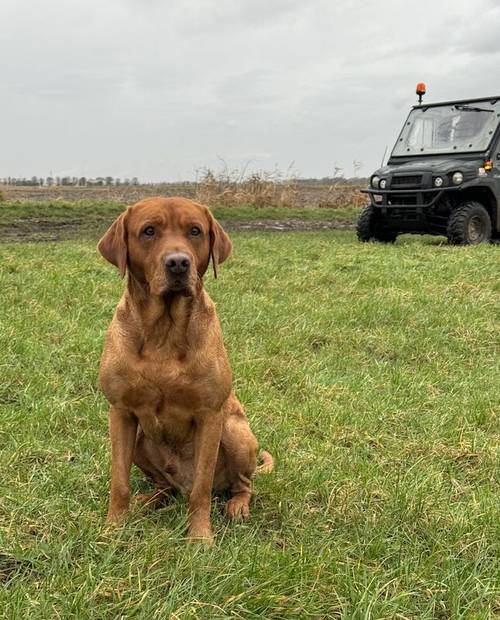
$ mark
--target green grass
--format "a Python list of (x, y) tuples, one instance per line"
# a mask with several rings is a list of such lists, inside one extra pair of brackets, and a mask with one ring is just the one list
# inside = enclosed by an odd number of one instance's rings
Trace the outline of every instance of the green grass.
[[(234, 234), (235, 256), (222, 267), (218, 281), (207, 276), (207, 287), (216, 301), (233, 367), (236, 388), (262, 446), (275, 454), (276, 473), (256, 478), (251, 520), (241, 525), (226, 522), (220, 499), (213, 504), (216, 545), (208, 550), (184, 543), (186, 505), (180, 498), (156, 513), (134, 513), (120, 530), (104, 527), (109, 473), (106, 404), (96, 380), (103, 335), (123, 286), (116, 271), (96, 254), (93, 241), (0, 245), (2, 303), (0, 309), (1, 376), (0, 393), (0, 608), (4, 618), (134, 618), (393, 619), (491, 619), (500, 614), (498, 544), (500, 537), (498, 469), (499, 313), (498, 249), (493, 246), (453, 248), (423, 239), (398, 241), (393, 247), (356, 244), (351, 233)], [(148, 488), (141, 475), (134, 470), (133, 491)]]

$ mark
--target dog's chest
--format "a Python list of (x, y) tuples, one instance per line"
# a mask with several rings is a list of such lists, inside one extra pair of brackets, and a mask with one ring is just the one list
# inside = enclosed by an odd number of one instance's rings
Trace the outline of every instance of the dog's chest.
[(213, 340), (209, 343), (199, 337), (195, 339), (197, 347), (178, 346), (173, 343), (149, 339), (146, 343), (134, 337), (126, 338), (117, 330), (118, 338), (110, 343), (104, 354), (101, 366), (101, 383), (106, 396), (112, 405), (132, 411), (137, 417), (146, 435), (156, 441), (170, 440), (170, 443), (185, 441), (191, 435), (198, 417), (220, 410), (231, 391), (231, 374), (228, 361), (223, 346)]
[(169, 359), (169, 363), (153, 362), (144, 365), (129, 386), (128, 395), (134, 402), (134, 410), (146, 436), (158, 443), (184, 443), (192, 434), (196, 417), (203, 411), (217, 409), (220, 389), (215, 373), (206, 368)]
[(151, 356), (142, 356), (133, 363), (122, 367), (119, 373), (123, 400), (127, 401), (132, 408), (147, 406), (154, 407), (159, 413), (163, 410), (173, 406), (182, 408), (195, 409), (216, 406), (221, 391), (225, 391), (227, 380), (226, 374), (216, 359), (212, 358), (199, 356), (183, 359), (173, 355), (153, 355)]
[(158, 409), (169, 406), (196, 408), (209, 398), (211, 392), (217, 388), (217, 378), (213, 368), (209, 366), (189, 361), (180, 360), (173, 357), (163, 359), (154, 358), (143, 358), (141, 364), (136, 366), (135, 372), (129, 374), (129, 390), (135, 393), (141, 401), (152, 401)]

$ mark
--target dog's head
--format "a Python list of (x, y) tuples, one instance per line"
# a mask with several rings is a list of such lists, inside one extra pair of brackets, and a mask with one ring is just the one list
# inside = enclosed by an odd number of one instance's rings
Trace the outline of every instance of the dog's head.
[(228, 236), (207, 208), (188, 199), (175, 197), (176, 198), (152, 198), (144, 200), (130, 207), (119, 216), (99, 241), (98, 248), (103, 257), (118, 268), (123, 276), (128, 268), (132, 275), (142, 283), (148, 285), (151, 294), (161, 296), (172, 292), (191, 296), (195, 292), (198, 279), (203, 276), (212, 259), (214, 274), (217, 278), (217, 268), (231, 253), (232, 245)]

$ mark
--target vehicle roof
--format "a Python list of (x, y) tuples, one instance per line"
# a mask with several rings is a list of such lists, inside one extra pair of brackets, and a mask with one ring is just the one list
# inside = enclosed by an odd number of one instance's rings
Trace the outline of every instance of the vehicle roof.
[(463, 104), (474, 103), (478, 102), (496, 100), (500, 100), (500, 95), (498, 96), (483, 97), (477, 98), (456, 100), (433, 103), (427, 103), (417, 104), (411, 107), (412, 109), (425, 108), (442, 106), (446, 105)]

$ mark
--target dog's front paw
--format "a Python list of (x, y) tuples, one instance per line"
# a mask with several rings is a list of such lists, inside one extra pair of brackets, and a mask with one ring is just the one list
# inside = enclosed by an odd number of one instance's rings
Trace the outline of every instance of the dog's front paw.
[(209, 546), (213, 545), (214, 537), (212, 529), (210, 525), (198, 524), (192, 524), (188, 530), (188, 542), (193, 543), (200, 542), (204, 544)]
[(106, 523), (110, 525), (121, 525), (125, 521), (128, 514), (128, 509), (122, 509), (116, 510), (109, 508), (106, 519)]

